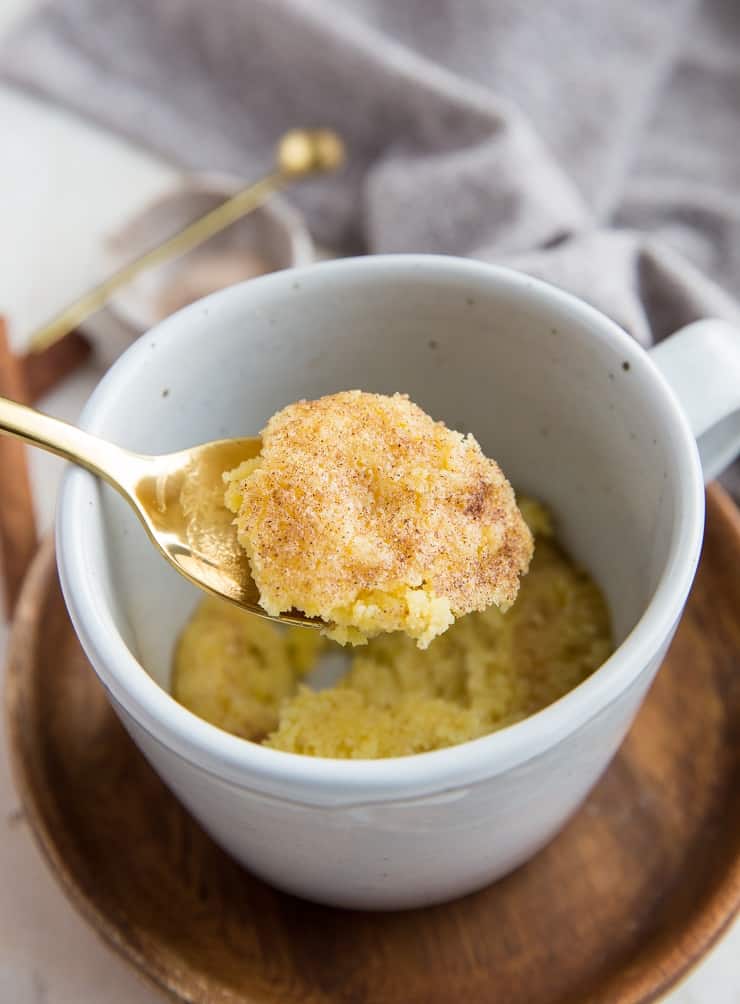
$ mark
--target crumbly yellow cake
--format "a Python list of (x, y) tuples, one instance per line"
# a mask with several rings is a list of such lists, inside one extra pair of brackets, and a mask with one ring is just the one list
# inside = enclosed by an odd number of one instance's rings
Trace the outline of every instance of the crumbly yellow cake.
[(342, 643), (360, 644), (383, 632), (403, 631), (424, 648), (459, 616), (494, 605), (505, 611), (513, 602), (532, 555), (533, 539), (518, 510), (513, 491), (496, 462), (484, 456), (476, 440), (436, 422), (404, 395), (388, 396), (350, 391), (290, 405), (272, 417), (263, 431), (261, 455), (227, 474), (226, 505), (235, 513), (239, 541), (247, 553), (263, 607), (273, 616), (294, 608), (330, 623), (329, 636)]
[(172, 689), (175, 697), (193, 712), (228, 731), (289, 752), (328, 757), (363, 758), (402, 756), (457, 744), (488, 733), (526, 717), (562, 696), (593, 672), (612, 652), (609, 614), (602, 594), (588, 574), (570, 561), (555, 542), (548, 513), (536, 503), (523, 499), (520, 508), (536, 537), (536, 552), (513, 607), (505, 614), (495, 607), (463, 617), (423, 652), (403, 633), (381, 635), (354, 653), (348, 670), (335, 687), (315, 692), (302, 683), (321, 651), (333, 647), (314, 631), (297, 627), (286, 631), (221, 601), (206, 598), (182, 635), (175, 654)]
[(295, 693), (298, 680), (313, 667), (323, 641), (315, 630), (298, 627), (282, 632), (270, 623), (216, 597), (206, 596), (200, 603), (179, 638), (174, 657), (172, 689), (177, 700), (205, 720), (243, 738), (261, 739), (277, 727), (279, 720), (278, 710), (284, 700)]

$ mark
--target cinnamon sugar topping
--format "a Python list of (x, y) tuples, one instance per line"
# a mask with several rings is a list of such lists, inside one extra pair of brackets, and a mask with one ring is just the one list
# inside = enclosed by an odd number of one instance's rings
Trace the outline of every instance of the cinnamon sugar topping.
[(247, 553), (264, 608), (273, 615), (295, 608), (327, 621), (331, 638), (357, 644), (386, 631), (405, 631), (423, 648), (461, 615), (496, 604), (502, 611), (512, 605), (533, 553), (533, 539), (518, 509), (512, 489), (497, 464), (483, 455), (477, 441), (434, 421), (405, 395), (388, 396), (351, 391), (290, 405), (272, 417), (263, 431), (261, 456), (226, 474), (226, 504), (235, 513), (239, 540)]

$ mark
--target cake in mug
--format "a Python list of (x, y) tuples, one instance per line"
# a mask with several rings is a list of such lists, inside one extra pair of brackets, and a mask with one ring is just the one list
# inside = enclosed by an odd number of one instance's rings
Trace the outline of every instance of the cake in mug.
[(556, 542), (548, 512), (536, 502), (524, 499), (519, 507), (536, 538), (535, 554), (514, 605), (504, 613), (495, 606), (462, 617), (423, 651), (404, 633), (383, 634), (352, 653), (347, 669), (334, 686), (317, 691), (307, 685), (320, 658), (345, 651), (309, 628), (283, 628), (215, 598), (204, 599), (177, 642), (173, 664), (172, 693), (191, 712), (238, 736), (280, 750), (322, 757), (365, 758), (404, 756), (454, 745), (489, 733), (527, 717), (563, 696), (600, 666), (613, 651), (609, 612), (603, 595), (588, 573), (570, 560)]

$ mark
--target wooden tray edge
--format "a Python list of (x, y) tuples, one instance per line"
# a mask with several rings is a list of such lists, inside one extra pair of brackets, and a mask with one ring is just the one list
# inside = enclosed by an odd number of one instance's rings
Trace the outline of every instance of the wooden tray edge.
[(28, 660), (28, 652), (33, 645), (35, 626), (42, 609), (37, 600), (46, 597), (50, 583), (56, 575), (56, 565), (54, 535), (50, 533), (42, 539), (25, 579), (17, 604), (8, 642), (5, 668), (4, 705), (8, 755), (12, 778), (34, 841), (51, 873), (66, 897), (102, 942), (130, 964), (140, 980), (179, 1004), (187, 1000), (167, 985), (167, 974), (158, 970), (122, 936), (116, 924), (98, 908), (95, 902), (81, 887), (68, 867), (61, 847), (53, 838), (55, 820), (53, 808), (37, 798), (35, 793), (43, 789), (31, 781), (34, 770), (32, 760), (24, 756), (26, 745), (20, 724), (22, 696), (21, 678)]
[[(21, 679), (33, 641), (36, 623), (44, 606), (37, 601), (46, 597), (50, 583), (56, 574), (53, 537), (49, 536), (42, 541), (25, 581), (12, 626), (7, 651), (4, 699), (9, 755), (13, 780), (36, 843), (66, 896), (105, 943), (134, 966), (142, 979), (173, 1000), (186, 1003), (194, 998), (184, 996), (170, 981), (168, 973), (161, 971), (122, 937), (115, 924), (99, 910), (67, 869), (62, 851), (51, 835), (54, 831), (54, 810), (36, 799), (32, 782), (33, 766), (24, 756), (25, 743), (20, 726)], [(710, 892), (704, 904), (689, 919), (678, 938), (669, 943), (660, 939), (641, 956), (635, 966), (614, 974), (604, 986), (600, 1000), (614, 1004), (649, 1004), (658, 1000), (689, 974), (726, 932), (740, 911), (740, 847), (736, 857), (728, 866), (724, 882)], [(740, 540), (740, 510), (724, 489), (716, 482), (707, 488), (707, 510), (732, 527), (732, 531)]]

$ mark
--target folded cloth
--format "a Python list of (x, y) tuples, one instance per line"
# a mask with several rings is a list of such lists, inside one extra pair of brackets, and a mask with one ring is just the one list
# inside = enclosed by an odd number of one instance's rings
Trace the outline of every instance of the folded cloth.
[(18, 26), (0, 50), (0, 75), (78, 110), (186, 167), (229, 170), (250, 179), (268, 166), (277, 135), (293, 125), (326, 124), (342, 132), (352, 156), (342, 176), (303, 184), (292, 193), (318, 240), (341, 251), (419, 251), (463, 254), (511, 264), (563, 286), (610, 314), (645, 345), (700, 316), (719, 315), (740, 322), (740, 164), (736, 149), (740, 99), (740, 8), (736, 0), (528, 0), (285, 0), (54, 0)]

